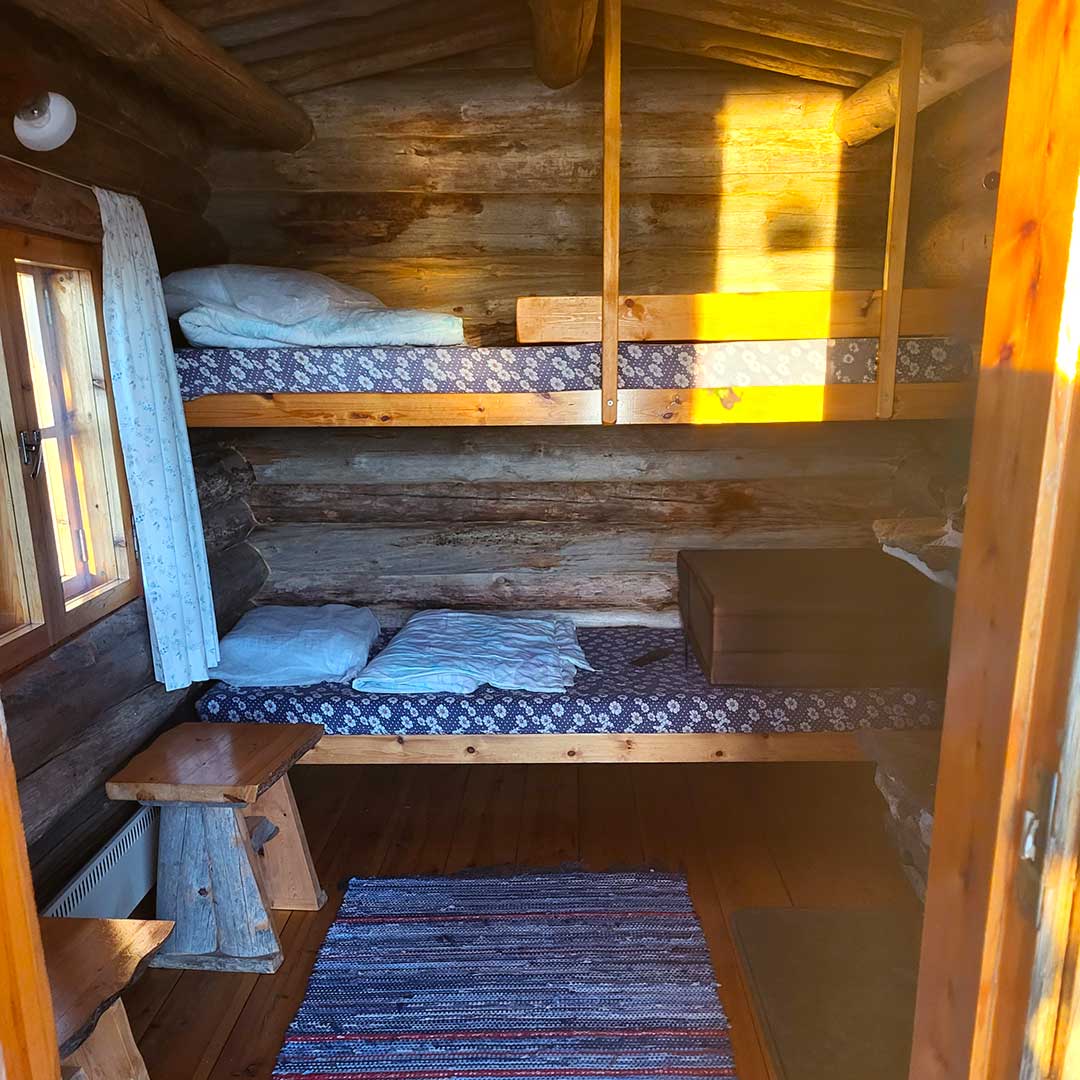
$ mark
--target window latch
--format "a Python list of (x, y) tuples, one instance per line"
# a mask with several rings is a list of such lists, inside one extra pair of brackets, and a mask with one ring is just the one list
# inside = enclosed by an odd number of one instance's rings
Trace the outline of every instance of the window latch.
[(31, 467), (31, 479), (36, 479), (40, 473), (43, 463), (41, 431), (36, 429), (32, 431), (20, 431), (18, 437), (21, 458), (24, 466)]

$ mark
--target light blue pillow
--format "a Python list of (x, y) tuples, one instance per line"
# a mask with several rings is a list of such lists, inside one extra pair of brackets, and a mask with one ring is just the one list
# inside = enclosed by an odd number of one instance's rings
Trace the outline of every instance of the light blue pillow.
[(209, 672), (211, 677), (235, 686), (302, 686), (325, 682), (347, 683), (363, 669), (380, 630), (378, 620), (369, 609), (336, 604), (314, 607), (263, 606), (246, 613), (221, 642), (219, 664)]
[(568, 619), (483, 615), (435, 609), (414, 614), (386, 648), (351, 683), (356, 690), (377, 694), (446, 693), (469, 694), (482, 685), (544, 693), (561, 693), (573, 684), (576, 668), (591, 669), (578, 644), (573, 623)]

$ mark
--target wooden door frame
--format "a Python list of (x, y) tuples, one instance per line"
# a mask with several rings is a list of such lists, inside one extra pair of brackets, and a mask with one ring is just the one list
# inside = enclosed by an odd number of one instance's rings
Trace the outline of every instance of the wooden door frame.
[(1035, 914), (1044, 882), (1040, 872), (1068, 707), (1068, 673), (1074, 668), (1080, 575), (1080, 405), (1075, 381), (1080, 314), (1080, 222), (1076, 221), (1080, 151), (1080, 0), (1019, 0), (999, 196), (977, 399), (967, 519), (954, 623), (910, 1080), (969, 1080), (1018, 1076), (1032, 1065), (1028, 1013), (1035, 959)]
[(0, 1077), (9, 1080), (58, 1080), (60, 1069), (54, 1019), (17, 790), (2, 704), (0, 704)]

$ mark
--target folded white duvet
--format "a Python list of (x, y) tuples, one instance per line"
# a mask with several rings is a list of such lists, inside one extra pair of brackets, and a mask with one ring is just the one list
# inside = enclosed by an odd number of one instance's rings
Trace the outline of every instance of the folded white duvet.
[(179, 322), (187, 341), (196, 346), (251, 349), (284, 346), (338, 347), (377, 346), (447, 346), (464, 344), (463, 323), (459, 317), (442, 313), (381, 307), (333, 306), (310, 318), (290, 324), (275, 322), (232, 307), (206, 303), (189, 310), (179, 316)]
[(537, 618), (474, 614), (435, 609), (413, 615), (385, 649), (370, 662), (351, 684), (356, 690), (378, 694), (445, 693), (469, 694), (485, 683), (497, 688), (559, 694), (573, 684), (576, 668), (591, 669), (577, 641), (575, 625), (567, 618)]

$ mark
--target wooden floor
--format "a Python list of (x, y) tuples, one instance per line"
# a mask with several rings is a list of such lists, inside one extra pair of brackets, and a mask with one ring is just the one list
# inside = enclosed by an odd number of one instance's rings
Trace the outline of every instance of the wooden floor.
[(731, 912), (747, 906), (896, 907), (903, 918), (917, 919), (919, 910), (881, 825), (882, 805), (867, 764), (430, 766), (301, 766), (291, 773), (321, 879), (331, 899), (320, 913), (278, 913), (285, 963), (273, 976), (151, 970), (124, 997), (152, 1080), (261, 1080), (269, 1077), (285, 1030), (301, 1001), (313, 961), (339, 903), (342, 882), (350, 876), (453, 872), (470, 867), (514, 864), (546, 866), (579, 860), (590, 869), (648, 866), (685, 871), (711, 950), (724, 1004), (731, 1023), (740, 1080), (766, 1080), (769, 1076), (728, 934)]

